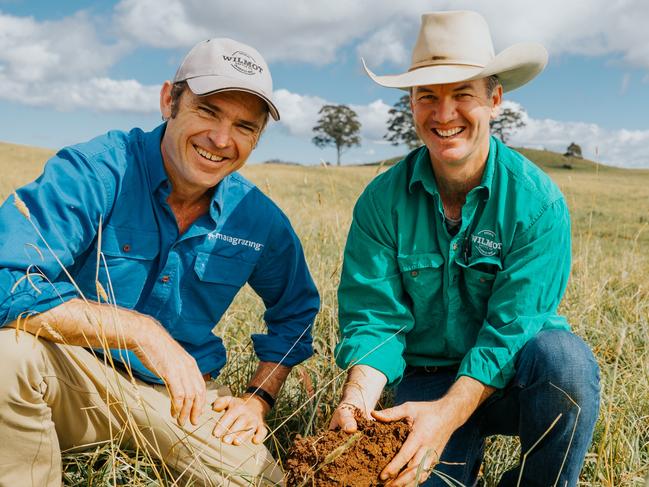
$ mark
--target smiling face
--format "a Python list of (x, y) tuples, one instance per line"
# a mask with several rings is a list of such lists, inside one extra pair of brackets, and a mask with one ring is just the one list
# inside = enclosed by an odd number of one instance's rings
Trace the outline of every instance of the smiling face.
[(463, 82), (413, 87), (411, 95), (411, 106), (415, 128), (419, 136), (428, 148), (433, 165), (470, 166), (477, 168), (486, 162), (489, 149), (489, 121), (497, 115), (502, 98), (502, 86), (497, 86), (492, 93), (487, 93), (486, 78)]
[(174, 188), (187, 194), (204, 192), (217, 185), (224, 177), (240, 168), (245, 162), (255, 146), (267, 119), (267, 104), (254, 94), (238, 91), (227, 91), (200, 97), (193, 94), (187, 87), (178, 101), (177, 113), (172, 117), (171, 83), (167, 82), (162, 86), (160, 102), (162, 115), (168, 122), (161, 144), (161, 149), (165, 168)]

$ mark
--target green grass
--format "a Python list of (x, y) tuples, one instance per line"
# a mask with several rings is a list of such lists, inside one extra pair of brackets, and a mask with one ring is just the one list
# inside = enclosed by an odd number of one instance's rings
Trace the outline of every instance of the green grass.
[[(600, 365), (602, 378), (602, 406), (593, 441), (581, 476), (580, 485), (611, 486), (644, 486), (649, 473), (649, 211), (649, 171), (632, 171), (605, 167), (586, 161), (573, 160), (573, 170), (560, 168), (565, 162), (562, 155), (541, 151), (524, 151), (538, 161), (563, 190), (571, 209), (573, 225), (573, 266), (571, 279), (561, 308), (576, 332), (592, 346)], [(339, 394), (343, 379), (334, 363), (333, 349), (337, 340), (336, 293), (344, 244), (354, 202), (364, 187), (384, 167), (305, 167), (268, 164), (247, 167), (242, 171), (286, 211), (301, 238), (311, 270), (322, 297), (322, 308), (314, 328), (316, 355), (292, 372), (269, 422), (272, 428), (280, 427), (267, 444), (276, 457), (283, 458), (295, 433), (308, 434), (326, 426)], [(241, 390), (255, 365), (249, 335), (262, 328), (263, 305), (251, 290), (245, 287), (216, 328), (228, 344), (229, 360), (221, 379), (237, 391)], [(155, 477), (128, 453), (113, 454), (105, 448), (85, 454), (65, 456), (66, 485), (107, 485), (117, 468), (129, 484), (148, 485), (145, 479)], [(0, 143), (0, 197), (5, 198), (15, 186), (36, 177), (48, 152), (30, 153), (27, 148), (8, 150)], [(516, 462), (517, 441), (497, 437), (489, 442), (484, 471), (485, 485), (494, 485), (501, 473)]]

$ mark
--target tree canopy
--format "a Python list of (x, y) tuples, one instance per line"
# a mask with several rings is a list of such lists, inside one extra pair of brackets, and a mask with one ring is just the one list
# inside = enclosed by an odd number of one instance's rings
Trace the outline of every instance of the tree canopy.
[(410, 107), (410, 97), (406, 94), (401, 97), (393, 106), (389, 111), (390, 118), (387, 123), (387, 132), (383, 137), (394, 145), (405, 144), (409, 149), (413, 149), (420, 145), (421, 142), (415, 130), (413, 120), (412, 113)]
[(522, 111), (515, 110), (510, 108), (504, 108), (496, 118), (490, 121), (491, 133), (497, 136), (506, 144), (513, 132), (525, 126), (525, 124)]
[(337, 153), (337, 165), (340, 166), (341, 154), (347, 149), (351, 147), (360, 145), (360, 132), (361, 124), (355, 111), (345, 105), (324, 105), (319, 111), (319, 115), (321, 115), (313, 129), (315, 135), (311, 141), (319, 148), (324, 148), (328, 146), (335, 146)]

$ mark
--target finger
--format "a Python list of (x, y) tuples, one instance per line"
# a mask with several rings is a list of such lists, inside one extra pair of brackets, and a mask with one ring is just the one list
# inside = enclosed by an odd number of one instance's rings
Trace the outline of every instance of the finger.
[(171, 416), (176, 419), (178, 418), (183, 406), (185, 397), (185, 393), (182, 385), (178, 383), (174, 379), (168, 380), (167, 384), (170, 396), (171, 406)]
[(230, 407), (231, 402), (233, 401), (233, 397), (231, 396), (221, 396), (223, 397), (219, 397), (213, 402), (212, 407), (212, 409), (217, 412), (220, 412), (225, 410)]
[[(410, 467), (401, 472), (398, 477), (385, 484), (385, 487), (409, 487), (413, 485), (418, 485), (424, 482), (428, 478), (429, 472), (422, 469), (420, 472), (417, 466), (413, 467)], [(418, 471), (419, 471), (419, 475), (417, 475)]]
[(256, 444), (257, 445), (263, 443), (264, 439), (265, 439), (267, 434), (268, 434), (268, 430), (265, 424), (263, 422), (257, 429), (252, 439), (252, 443)]
[(248, 419), (242, 416), (239, 416), (229, 429), (228, 434), (224, 437), (223, 442), (230, 444), (239, 445), (254, 435), (255, 428)]
[(185, 424), (190, 414), (194, 401), (193, 394), (190, 393), (185, 395), (182, 407), (180, 411), (177, 419), (177, 423), (181, 426)]
[(345, 407), (340, 407), (335, 413), (330, 423), (329, 429), (334, 430), (340, 428), (347, 433), (353, 433), (357, 431), (357, 423), (351, 410)]
[(213, 435), (218, 438), (222, 439), (229, 431), (234, 421), (238, 418), (238, 414), (234, 414), (231, 410), (224, 413), (221, 417), (217, 422), (213, 431)]
[(382, 410), (375, 410), (370, 413), (376, 419), (382, 422), (391, 422), (395, 421), (409, 417), (409, 409), (406, 403), (401, 405), (394, 407)]
[(200, 376), (200, 382), (196, 384), (198, 388), (196, 396), (194, 400), (190, 415), (190, 420), (193, 425), (197, 425), (202, 414), (204, 410), (206, 394), (206, 388), (205, 383)]
[(399, 451), (386, 467), (382, 470), (380, 478), (383, 480), (396, 477), (403, 467), (403, 466), (407, 464), (416, 453), (420, 446), (418, 438), (411, 434), (410, 434)]

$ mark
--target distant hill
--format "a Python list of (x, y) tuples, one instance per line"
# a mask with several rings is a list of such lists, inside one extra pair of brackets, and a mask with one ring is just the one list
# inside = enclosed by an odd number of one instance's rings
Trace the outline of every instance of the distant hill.
[(0, 192), (0, 200), (4, 200), (9, 192), (28, 181), (35, 179), (41, 172), (45, 161), (54, 155), (55, 151), (53, 150), (0, 142), (0, 173), (1, 177)]
[[(627, 169), (609, 166), (586, 159), (582, 159), (574, 157), (567, 157), (560, 153), (546, 150), (542, 150), (514, 147), (514, 149), (522, 154), (534, 163), (546, 171), (563, 170), (567, 171), (588, 172), (635, 171), (646, 173), (649, 171), (645, 169)], [(369, 163), (358, 164), (362, 166), (376, 166), (383, 165), (387, 166), (395, 164), (405, 157), (405, 155)]]

